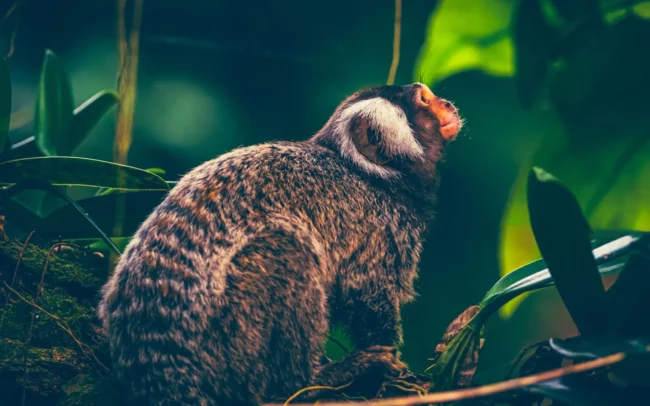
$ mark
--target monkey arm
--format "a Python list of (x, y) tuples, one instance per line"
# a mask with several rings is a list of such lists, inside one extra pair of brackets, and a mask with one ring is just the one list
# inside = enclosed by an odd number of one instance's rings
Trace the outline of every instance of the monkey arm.
[(377, 345), (386, 346), (399, 346), (402, 342), (402, 334), (399, 298), (391, 286), (386, 286), (386, 280), (378, 281), (365, 279), (362, 286), (350, 291), (351, 310), (349, 320), (349, 333), (352, 340), (358, 349), (362, 349)]

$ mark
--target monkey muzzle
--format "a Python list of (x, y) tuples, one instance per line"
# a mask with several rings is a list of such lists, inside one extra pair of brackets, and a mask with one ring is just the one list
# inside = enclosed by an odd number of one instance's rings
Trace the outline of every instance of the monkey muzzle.
[(462, 121), (455, 106), (449, 101), (434, 95), (432, 91), (424, 84), (418, 84), (415, 94), (414, 102), (418, 106), (428, 109), (437, 117), (440, 123), (440, 132), (443, 137), (448, 140), (454, 139), (461, 129), (462, 125)]

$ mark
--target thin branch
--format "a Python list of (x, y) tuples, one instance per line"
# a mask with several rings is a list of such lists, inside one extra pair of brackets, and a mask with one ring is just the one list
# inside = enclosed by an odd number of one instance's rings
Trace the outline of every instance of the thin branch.
[(22, 295), (5, 281), (1, 283), (11, 292), (24, 302), (40, 311), (54, 320), (56, 324), (66, 332), (80, 348), (84, 355), (92, 359), (107, 372), (111, 370), (103, 364), (97, 357), (92, 349), (86, 344), (80, 341), (74, 334), (66, 321), (55, 315), (49, 312), (40, 306), (29, 300)]
[(135, 105), (135, 101), (139, 55), (140, 26), (142, 18), (143, 0), (135, 0), (131, 27), (128, 37), (126, 31), (126, 6), (127, 0), (118, 0), (117, 36), (118, 40), (118, 90), (120, 101), (117, 109), (118, 119), (114, 144), (114, 162), (126, 164), (128, 152), (132, 141), (132, 133)]
[(393, 49), (392, 60), (387, 81), (387, 85), (393, 85), (395, 81), (396, 74), (399, 63), (400, 53), (401, 23), (402, 5), (402, 0), (395, 0), (395, 9), (394, 28), (393, 45)]
[[(429, 394), (425, 396), (411, 396), (362, 402), (365, 406), (408, 406), (438, 403), (454, 402), (474, 398), (490, 396), (517, 389), (566, 376), (572, 375), (589, 371), (619, 363), (626, 358), (626, 353), (620, 352), (601, 358), (548, 371), (541, 373), (476, 387), (464, 389)], [(320, 402), (319, 406), (350, 406), (351, 402)], [(296, 404), (293, 406), (306, 406), (309, 404)], [(646, 351), (650, 352), (650, 346), (646, 346)], [(266, 406), (271, 406), (274, 404), (266, 404)]]
[(304, 388), (300, 390), (287, 399), (283, 405), (284, 406), (288, 406), (290, 403), (292, 401), (302, 394), (309, 391), (318, 390), (326, 390), (339, 391), (344, 389), (350, 386), (354, 381), (351, 381), (339, 387), (323, 386), (313, 386)]
[(11, 58), (15, 50), (15, 41), (18, 29), (19, 22), (20, 8), (22, 5), (23, 0), (16, 0), (14, 3), (5, 14), (0, 22), (0, 25), (4, 24), (15, 12), (16, 16), (16, 22), (10, 35), (9, 42), (9, 48), (4, 56), (4, 59), (8, 59)]
[[(16, 264), (12, 278), (11, 282), (11, 286), (13, 286), (16, 280), (18, 271), (21, 263), (27, 246), (29, 241), (36, 230), (32, 230), (26, 239), (21, 248)], [(7, 293), (7, 297), (4, 305), (3, 310), (2, 316), (0, 316), (0, 331), (3, 324), (5, 314), (9, 310), (7, 309), (9, 302), (11, 294)]]
[[(26, 379), (27, 381), (29, 378), (29, 371), (27, 361), (28, 350), (32, 339), (37, 309), (33, 307), (31, 316), (31, 320), (27, 336), (24, 344), (23, 361)], [(59, 246), (65, 244), (57, 243), (51, 247), (47, 254), (45, 262), (34, 300), (34, 304), (38, 305), (42, 293), (45, 275), (47, 271), (53, 250)], [(22, 406), (25, 406), (26, 400), (26, 393), (27, 389), (24, 385), (22, 393)]]
[[(139, 53), (140, 31), (143, 8), (143, 0), (135, 0), (130, 31), (128, 37), (126, 31), (126, 6), (127, 0), (118, 0), (117, 32), (119, 57), (118, 62), (118, 92), (120, 101), (117, 107), (117, 119), (116, 132), (114, 140), (113, 160), (118, 163), (123, 164), (127, 163), (129, 149), (132, 144), (136, 94)], [(113, 235), (118, 236), (122, 235), (123, 220), (125, 213), (125, 205), (124, 196), (117, 199), (115, 211), (115, 220), (113, 226)], [(114, 265), (117, 256), (111, 252), (109, 263)], [(121, 184), (124, 180), (121, 175), (117, 182)]]

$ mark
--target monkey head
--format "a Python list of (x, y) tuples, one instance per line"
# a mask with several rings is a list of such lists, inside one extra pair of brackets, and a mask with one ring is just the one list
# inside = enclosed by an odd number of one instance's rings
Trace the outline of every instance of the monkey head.
[(421, 180), (433, 179), (436, 175), (435, 164), (441, 160), (445, 144), (454, 139), (461, 129), (463, 122), (452, 103), (433, 94), (425, 84), (416, 83), (403, 86), (383, 86), (360, 91), (350, 96), (340, 104), (323, 128), (314, 136), (314, 140), (336, 150), (345, 158), (356, 165), (366, 173), (386, 179), (398, 178), (405, 176), (415, 176)]

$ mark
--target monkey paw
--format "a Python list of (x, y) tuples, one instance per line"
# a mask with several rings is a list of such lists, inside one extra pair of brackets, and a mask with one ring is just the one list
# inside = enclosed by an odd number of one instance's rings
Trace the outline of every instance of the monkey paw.
[(359, 370), (364, 371), (364, 375), (372, 376), (378, 378), (380, 377), (385, 379), (404, 378), (412, 374), (409, 370), (407, 365), (399, 359), (399, 353), (397, 347), (387, 346), (372, 346), (360, 351), (358, 356), (357, 365)]
[(324, 365), (315, 380), (314, 386), (330, 386), (331, 390), (322, 390), (312, 391), (302, 399), (309, 402), (321, 399), (336, 399), (337, 395), (343, 393), (349, 396), (359, 396), (370, 399), (384, 393), (387, 383), (395, 381), (407, 382), (415, 378), (409, 370), (407, 365), (399, 359), (399, 353), (396, 347), (386, 346), (372, 346), (353, 353), (340, 360), (334, 361)]

